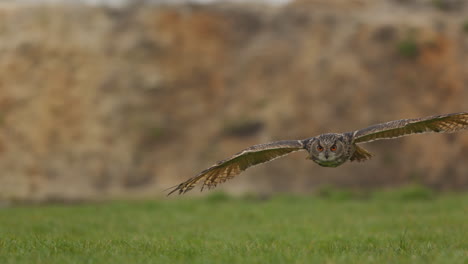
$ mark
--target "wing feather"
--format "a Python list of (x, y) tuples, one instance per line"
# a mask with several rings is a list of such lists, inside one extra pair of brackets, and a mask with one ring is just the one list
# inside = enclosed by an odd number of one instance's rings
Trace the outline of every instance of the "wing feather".
[(388, 139), (400, 137), (413, 134), (434, 132), (435, 133), (449, 133), (458, 131), (468, 129), (468, 112), (463, 112), (459, 113), (433, 116), (423, 118), (411, 119), (403, 119), (375, 125), (354, 132), (353, 143), (360, 143), (369, 142), (382, 139)]
[(205, 187), (209, 189), (216, 187), (217, 185), (226, 181), (234, 177), (243, 171), (252, 166), (267, 162), (285, 155), (291, 152), (301, 150), (305, 150), (305, 144), (303, 140), (287, 140), (283, 141), (280, 141), (252, 146), (238, 153), (227, 159), (218, 162), (214, 165), (204, 170), (197, 175), (178, 185), (167, 194), (169, 195), (175, 192), (179, 192), (179, 194), (183, 194), (193, 189), (198, 182), (203, 181), (203, 184), (201, 188), (202, 192)]

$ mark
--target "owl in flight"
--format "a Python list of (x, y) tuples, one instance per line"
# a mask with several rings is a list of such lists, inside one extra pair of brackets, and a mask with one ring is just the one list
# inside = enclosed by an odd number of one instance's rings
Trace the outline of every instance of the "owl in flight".
[(227, 159), (220, 161), (184, 182), (172, 188), (168, 195), (176, 192), (183, 194), (193, 189), (198, 182), (203, 181), (202, 190), (206, 187), (210, 189), (227, 180), (232, 178), (248, 168), (255, 165), (267, 162), (285, 155), (292, 152), (303, 150), (308, 152), (308, 158), (321, 166), (328, 167), (337, 167), (349, 160), (361, 162), (370, 159), (373, 155), (357, 144), (370, 142), (376, 140), (396, 138), (413, 134), (433, 132), (438, 133), (450, 133), (468, 129), (468, 112), (463, 112), (451, 114), (440, 115), (414, 119), (403, 119), (375, 125), (362, 129), (351, 132), (341, 133), (328, 133), (301, 140), (286, 140), (256, 145), (250, 147), (234, 155)]

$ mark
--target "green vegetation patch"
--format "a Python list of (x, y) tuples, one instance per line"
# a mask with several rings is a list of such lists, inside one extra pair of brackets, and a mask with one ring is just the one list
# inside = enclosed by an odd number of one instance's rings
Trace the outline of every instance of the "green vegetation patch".
[(415, 40), (411, 38), (407, 38), (399, 42), (397, 47), (399, 52), (401, 56), (408, 58), (415, 58), (419, 55), (420, 51), (420, 48)]
[(468, 34), (468, 20), (467, 20), (463, 23), (462, 28), (462, 30), (466, 33)]
[(436, 195), (414, 186), (401, 190), (384, 192), (357, 199), (347, 199), (350, 194), (341, 194), (329, 188), (320, 197), (288, 195), (279, 195), (267, 198), (256, 199), (252, 196), (237, 198), (218, 193), (202, 198), (179, 196), (153, 201), (119, 201), (99, 204), (75, 205), (25, 206), (0, 209), (0, 263), (452, 263), (465, 263), (468, 258), (468, 225), (467, 216), (468, 194), (450, 194)]

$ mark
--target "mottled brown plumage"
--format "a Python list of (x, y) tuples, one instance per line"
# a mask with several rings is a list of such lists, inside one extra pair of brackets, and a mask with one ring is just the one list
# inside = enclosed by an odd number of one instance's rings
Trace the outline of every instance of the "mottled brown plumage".
[(182, 194), (193, 189), (198, 182), (203, 181), (201, 191), (206, 187), (210, 189), (225, 181), (234, 177), (249, 167), (270, 161), (295, 151), (304, 150), (309, 152), (308, 158), (320, 165), (326, 167), (336, 167), (348, 161), (364, 161), (370, 159), (372, 154), (356, 144), (369, 142), (377, 140), (395, 138), (413, 134), (433, 132), (438, 133), (450, 133), (468, 129), (468, 113), (465, 112), (450, 114), (440, 115), (414, 119), (403, 119), (375, 125), (357, 131), (338, 134), (333, 133), (329, 134), (323, 134), (316, 137), (309, 138), (302, 140), (286, 140), (252, 146), (238, 153), (227, 159), (220, 161), (197, 175), (174, 187), (168, 195), (176, 192)]

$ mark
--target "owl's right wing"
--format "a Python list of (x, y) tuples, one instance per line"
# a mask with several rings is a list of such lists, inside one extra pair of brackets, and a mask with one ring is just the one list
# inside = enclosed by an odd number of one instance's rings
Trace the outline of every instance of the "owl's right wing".
[(205, 187), (211, 188), (216, 187), (216, 185), (234, 177), (243, 171), (252, 166), (267, 162), (285, 155), (294, 151), (305, 150), (306, 140), (285, 140), (265, 144), (255, 145), (248, 148), (238, 153), (227, 159), (220, 161), (214, 165), (206, 169), (197, 175), (176, 186), (167, 194), (169, 195), (175, 192), (179, 192), (179, 194), (183, 194), (194, 188), (197, 183), (203, 180), (204, 181), (201, 190)]
[(458, 131), (468, 129), (468, 112), (460, 112), (462, 113), (457, 113), (433, 116), (423, 118), (398, 120), (371, 126), (364, 129), (358, 130), (353, 133), (353, 143), (359, 143), (370, 142), (375, 140), (395, 138), (413, 134), (433, 132), (438, 133), (449, 133)]

